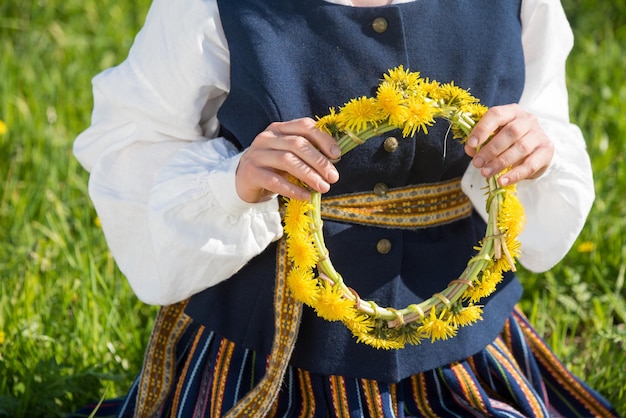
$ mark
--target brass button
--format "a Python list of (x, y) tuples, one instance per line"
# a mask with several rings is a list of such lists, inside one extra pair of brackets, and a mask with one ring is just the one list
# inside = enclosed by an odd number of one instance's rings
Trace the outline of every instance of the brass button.
[(391, 244), (390, 240), (386, 239), (382, 239), (377, 242), (376, 247), (378, 253), (383, 254), (388, 254), (391, 250), (392, 245)]
[(394, 137), (390, 137), (386, 138), (383, 144), (384, 149), (389, 153), (392, 153), (396, 151), (398, 147), (398, 140)]
[(373, 189), (374, 194), (380, 197), (382, 197), (386, 195), (389, 189), (387, 185), (384, 183), (376, 183)]
[(388, 22), (385, 18), (381, 17), (378, 17), (373, 20), (372, 25), (373, 30), (378, 33), (382, 33), (385, 32), (388, 28)]

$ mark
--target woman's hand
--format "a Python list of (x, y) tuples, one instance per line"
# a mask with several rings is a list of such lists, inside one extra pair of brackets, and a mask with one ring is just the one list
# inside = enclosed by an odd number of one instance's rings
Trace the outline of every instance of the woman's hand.
[[(554, 155), (554, 145), (542, 129), (534, 115), (525, 111), (517, 103), (503, 106), (495, 106), (489, 109), (472, 131), (465, 146), (466, 153), (473, 158), (473, 165), (480, 169), (483, 176), (488, 177), (500, 172), (508, 167), (512, 167), (510, 171), (502, 175), (498, 180), (501, 185), (516, 183), (524, 179), (530, 179), (538, 177), (547, 169)], [(493, 133), (493, 137), (486, 145), (485, 143)]]
[(250, 203), (256, 203), (267, 199), (275, 193), (291, 198), (303, 200), (308, 199), (310, 194), (307, 190), (288, 181), (289, 174), (296, 177), (318, 192), (324, 193), (330, 189), (330, 185), (339, 179), (339, 173), (329, 159), (336, 159), (340, 157), (340, 151), (334, 138), (316, 128), (314, 121), (309, 117), (285, 122), (275, 122), (257, 136), (251, 145), (241, 157), (236, 174), (236, 190), (241, 199)]

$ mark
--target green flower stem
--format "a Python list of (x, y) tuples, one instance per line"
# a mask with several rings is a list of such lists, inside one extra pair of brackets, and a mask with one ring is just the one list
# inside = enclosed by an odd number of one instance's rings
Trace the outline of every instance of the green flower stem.
[(317, 268), (335, 283), (341, 282), (341, 277), (334, 267), (328, 255), (328, 250), (325, 245), (322, 228), (323, 222), (321, 218), (321, 212), (320, 208), (321, 204), (321, 193), (313, 191), (311, 194), (310, 202), (314, 209), (308, 212), (308, 214), (313, 221), (312, 235), (314, 244), (318, 254), (319, 259)]
[[(365, 142), (373, 137), (378, 136), (398, 128), (398, 127), (385, 122), (377, 126), (369, 128), (356, 134), (351, 134), (358, 137), (360, 141)], [(337, 143), (341, 151), (341, 155), (344, 155), (348, 152), (357, 147), (360, 143), (356, 142), (352, 139), (351, 135), (346, 134), (339, 139)]]
[[(420, 320), (422, 316), (420, 311), (426, 314), (433, 308), (441, 308), (446, 306), (439, 297), (432, 297), (418, 305), (406, 308), (398, 311), (392, 311), (374, 304), (360, 301), (351, 289), (347, 287), (327, 256), (327, 250), (324, 244), (321, 232), (315, 226), (314, 243), (320, 257), (318, 269), (324, 275), (335, 285), (341, 286), (345, 297), (359, 303), (358, 309), (374, 316), (391, 322), (389, 326), (394, 326), (398, 317), (398, 313), (403, 316), (403, 321), (407, 323)], [(477, 276), (490, 262), (494, 247), (493, 240), (488, 240), (479, 253), (473, 258), (459, 278), (461, 280), (472, 282)], [(467, 288), (468, 284), (456, 283), (440, 293), (449, 300), (451, 306), (458, 301)], [(311, 213), (314, 217), (314, 226), (320, 222), (319, 211), (314, 209)], [(312, 203), (316, 205), (321, 195), (316, 193)]]
[[(488, 209), (489, 219), (485, 236), (494, 238), (485, 240), (478, 253), (470, 261), (465, 269), (461, 274), (456, 282), (440, 293), (450, 301), (453, 306), (460, 299), (469, 286), (466, 282), (474, 282), (481, 271), (488, 267), (494, 255), (497, 244), (496, 241), (500, 239), (495, 237), (499, 235), (496, 222), (492, 221), (497, 217), (498, 209), (495, 203), (502, 197), (496, 196)], [(425, 315), (429, 313), (430, 309), (435, 309), (448, 308), (438, 297), (432, 297), (417, 305)], [(408, 307), (399, 311), (403, 315), (404, 322), (408, 323), (420, 320), (422, 316), (421, 312), (415, 312), (415, 308)], [(398, 325), (397, 318), (390, 318), (389, 326), (393, 327)], [(490, 184), (490, 194), (494, 191), (493, 187), (498, 185), (494, 180)]]

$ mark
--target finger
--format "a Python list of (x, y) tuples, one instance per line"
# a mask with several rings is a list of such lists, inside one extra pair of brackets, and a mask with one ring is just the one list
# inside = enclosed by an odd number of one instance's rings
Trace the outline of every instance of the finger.
[[(284, 152), (281, 150), (273, 150), (265, 153), (262, 159), (258, 160), (265, 166), (278, 173), (288, 173), (302, 181), (315, 190), (322, 193), (327, 192), (330, 188), (330, 182), (325, 179), (329, 176), (335, 180), (332, 175), (323, 175), (315, 168), (316, 164), (311, 164), (308, 160), (309, 156), (305, 154), (304, 158), (300, 155), (290, 152)], [(320, 153), (316, 151), (320, 165), (328, 166), (336, 173), (334, 166)], [(314, 156), (309, 158), (316, 158)]]
[[(258, 184), (245, 183), (236, 189), (241, 199), (249, 203), (257, 203), (268, 199), (275, 195), (280, 195), (294, 199), (301, 200), (308, 200), (310, 197), (310, 192), (278, 175), (270, 170), (262, 170), (257, 173)], [(267, 188), (260, 187), (261, 184), (266, 185)]]
[(507, 172), (502, 175), (499, 179), (499, 183), (502, 185), (514, 184), (526, 179), (533, 179), (542, 175), (550, 164), (554, 155), (554, 150), (553, 146), (541, 146), (536, 149), (518, 164), (514, 166)]
[(317, 128), (314, 120), (310, 118), (303, 118), (279, 124), (274, 127), (276, 133), (284, 135), (292, 135), (301, 136), (305, 138), (327, 157), (331, 159), (336, 159), (341, 156), (341, 152), (334, 138), (327, 133), (322, 131)]
[[(295, 198), (308, 198), (309, 192), (297, 185), (293, 185), (286, 177), (288, 173), (302, 181), (312, 189), (322, 193), (330, 191), (330, 184), (313, 168), (294, 153), (277, 149), (258, 149), (247, 151), (240, 160), (237, 172), (237, 190), (241, 198), (246, 201), (257, 201), (267, 194), (276, 193)], [(329, 161), (318, 152), (322, 159)]]
[(235, 179), (237, 192), (240, 198), (245, 201), (251, 203), (259, 202), (265, 200), (274, 194), (278, 194), (292, 198), (304, 200), (309, 198), (310, 193), (299, 185), (293, 183), (286, 178), (286, 172), (276, 169), (276, 163), (268, 162), (269, 156), (275, 152), (265, 150), (253, 152), (249, 149), (242, 156), (238, 165)]
[[(502, 132), (496, 135), (477, 155), (474, 159), (474, 163), (477, 167), (481, 163), (481, 173), (487, 177), (500, 172), (505, 169), (515, 165), (522, 161), (538, 147), (539, 143), (534, 135), (529, 132), (524, 132), (516, 129), (514, 133), (506, 133)], [(506, 128), (513, 128), (511, 125)]]
[[(524, 149), (532, 146), (528, 141), (533, 137), (527, 137), (530, 132), (530, 126), (526, 118), (522, 117), (514, 119), (498, 130), (488, 143), (485, 144), (476, 154), (473, 159), (473, 163), (475, 167), (483, 169), (483, 175), (489, 176), (500, 171), (516, 162), (517, 152), (523, 151), (527, 153), (519, 158), (525, 157), (529, 151)], [(522, 148), (516, 148), (512, 151), (506, 152), (520, 141)]]
[[(272, 156), (275, 158), (283, 158), (277, 161), (274, 159), (272, 164), (285, 164), (283, 165), (271, 165), (278, 170), (288, 171), (300, 179), (308, 183), (306, 179), (299, 176), (303, 171), (298, 170), (296, 175), (294, 171), (299, 167), (304, 170), (303, 164), (309, 167), (320, 175), (327, 183), (335, 183), (339, 178), (339, 174), (336, 168), (327, 157), (318, 150), (310, 140), (304, 137), (295, 135), (282, 135), (272, 141), (271, 149), (282, 152), (283, 156), (277, 155)], [(316, 186), (311, 185), (314, 189)]]
[[(335, 167), (328, 158), (336, 158), (340, 157), (341, 153), (334, 138), (326, 133), (321, 131), (315, 126), (315, 122), (310, 118), (305, 118), (292, 121), (272, 124), (267, 130), (273, 135), (265, 134), (266, 141), (270, 141), (273, 143), (265, 145), (270, 148), (280, 149), (286, 152), (290, 152), (296, 155), (321, 175), (328, 183), (335, 183), (339, 178), (339, 173)], [(291, 171), (285, 168), (286, 171)]]
[(339, 174), (328, 158), (335, 159), (340, 157), (341, 153), (339, 148), (334, 138), (326, 133), (317, 129), (314, 121), (308, 117), (287, 122), (279, 122), (271, 124), (266, 131), (261, 134), (255, 140), (259, 145), (263, 145), (269, 148), (273, 148), (295, 153), (323, 176), (328, 182), (333, 183), (338, 180)]
[(307, 184), (310, 188), (323, 193), (330, 189), (330, 184), (338, 181), (339, 175), (333, 164), (329, 161), (328, 157), (340, 157), (340, 151), (334, 139), (329, 135), (317, 129), (313, 120), (310, 117), (287, 122), (275, 122), (257, 136), (240, 161), (237, 171), (237, 190), (242, 199), (248, 201), (256, 201), (272, 193), (278, 193), (289, 197), (302, 198), (309, 195), (308, 191), (290, 182), (285, 178), (288, 173)]
[(505, 125), (514, 119), (518, 110), (517, 105), (512, 104), (510, 105), (496, 106), (489, 109), (472, 130), (468, 138), (467, 147), (475, 150), (484, 144), (494, 132), (498, 131), (500, 127)]

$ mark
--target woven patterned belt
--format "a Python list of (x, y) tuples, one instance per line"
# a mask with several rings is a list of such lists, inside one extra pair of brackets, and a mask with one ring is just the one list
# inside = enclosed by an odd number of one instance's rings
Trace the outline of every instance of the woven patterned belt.
[(380, 186), (376, 187), (374, 192), (362, 192), (351, 194), (346, 194), (322, 199), (321, 214), (324, 219), (380, 227), (406, 229), (414, 229), (430, 227), (449, 223), (469, 216), (473, 210), (470, 200), (462, 191), (460, 177), (443, 182), (389, 189)]

